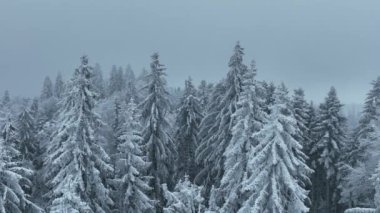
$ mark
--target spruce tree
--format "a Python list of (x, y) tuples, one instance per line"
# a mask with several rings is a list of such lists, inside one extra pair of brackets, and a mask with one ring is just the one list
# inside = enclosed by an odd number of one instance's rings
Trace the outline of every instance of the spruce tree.
[(170, 107), (170, 104), (168, 100), (168, 93), (166, 89), (165, 68), (159, 61), (159, 55), (155, 52), (152, 56), (152, 61), (150, 65), (151, 71), (146, 77), (148, 84), (144, 87), (147, 91), (147, 98), (140, 104), (142, 111), (142, 118), (144, 126), (143, 133), (143, 144), (148, 155), (148, 161), (152, 163), (148, 168), (148, 175), (152, 177), (150, 185), (153, 189), (152, 198), (158, 201), (157, 210), (160, 213), (165, 202), (163, 196), (161, 185), (166, 182), (171, 190), (172, 186), (173, 163), (176, 156), (176, 147), (169, 133), (169, 129), (170, 125), (166, 119), (167, 112)]
[(204, 212), (204, 208), (203, 204), (202, 204), (204, 200), (201, 194), (202, 187), (196, 185), (191, 183), (187, 175), (184, 179), (179, 181), (175, 187), (173, 192), (169, 191), (166, 185), (167, 184), (163, 184), (163, 189), (166, 202), (166, 205), (164, 209), (164, 213), (195, 213)]
[(114, 64), (112, 67), (112, 68), (109, 81), (108, 91), (109, 95), (113, 95), (116, 92), (120, 92), (125, 88), (125, 84), (123, 70), (121, 67), (117, 68)]
[(247, 165), (248, 159), (257, 153), (250, 152), (254, 149), (249, 149), (259, 142), (252, 140), (252, 135), (256, 133), (261, 129), (266, 118), (265, 112), (260, 108), (260, 102), (262, 102), (262, 97), (257, 95), (258, 85), (255, 79), (256, 69), (254, 66), (243, 74), (242, 79), (242, 91), (237, 104), (237, 110), (232, 116), (235, 122), (232, 128), (232, 138), (223, 155), (225, 158), (224, 170), (225, 172), (221, 181), (220, 192), (221, 193), (220, 197), (223, 197), (223, 204), (221, 212), (237, 212), (245, 200), (249, 197), (251, 192), (243, 192), (242, 189), (244, 180), (247, 174)]
[(200, 139), (200, 144), (197, 150), (197, 161), (202, 167), (200, 172), (197, 176), (195, 180), (197, 184), (201, 183), (205, 185), (206, 192), (208, 192), (213, 184), (218, 187), (224, 172), (224, 158), (223, 153), (230, 142), (232, 137), (232, 128), (234, 121), (232, 117), (236, 110), (242, 87), (241, 83), (243, 74), (247, 71), (247, 66), (243, 64), (243, 49), (238, 42), (234, 49), (234, 53), (230, 59), (229, 64), (230, 69), (225, 80), (219, 83), (214, 90), (205, 117), (201, 122), (199, 135)]
[(151, 200), (148, 195), (151, 190), (149, 183), (149, 177), (144, 175), (150, 163), (146, 162), (144, 154), (141, 147), (141, 140), (142, 142), (141, 132), (142, 128), (137, 115), (137, 108), (133, 99), (132, 99), (128, 105), (126, 116), (126, 121), (121, 126), (118, 132), (119, 132), (118, 140), (120, 141), (117, 148), (116, 159), (116, 165), (115, 169), (116, 177), (112, 182), (116, 190), (115, 196), (115, 200), (118, 200), (117, 205), (119, 212), (136, 213), (152, 212), (155, 204), (154, 200)]
[(109, 207), (113, 203), (109, 195), (109, 191), (106, 187), (105, 180), (108, 174), (112, 173), (114, 169), (106, 162), (110, 159), (103, 149), (96, 140), (97, 131), (101, 124), (97, 115), (93, 112), (95, 95), (93, 92), (93, 86), (91, 82), (92, 72), (92, 68), (88, 64), (88, 58), (84, 55), (81, 59), (81, 65), (76, 69), (73, 77), (68, 85), (68, 89), (64, 96), (62, 108), (60, 109), (57, 128), (51, 136), (52, 140), (48, 146), (44, 164), (44, 179), (49, 190), (45, 196), (48, 201), (48, 212), (60, 212), (64, 211), (71, 212), (110, 212)]
[[(32, 180), (34, 173), (33, 167), (31, 161), (27, 159), (25, 153), (22, 153), (22, 144), (20, 138), (20, 131), (18, 128), (17, 122), (13, 122), (9, 116), (2, 127), (1, 135), (1, 139), (3, 153), (3, 157), (2, 161), (5, 166), (4, 170), (10, 170), (5, 172), (9, 172), (8, 176), (9, 175), (15, 175), (19, 177), (13, 177), (9, 176), (10, 180), (3, 179), (5, 188), (10, 187), (9, 190), (16, 190), (15, 192), (17, 195), (10, 195), (14, 192), (5, 192), (4, 196), (11, 196), (19, 197), (21, 199), (27, 199), (23, 201), (19, 200), (19, 203), (12, 207), (13, 204), (9, 203), (11, 205), (9, 211), (12, 212), (18, 212), (21, 210), (21, 212), (42, 212), (42, 210), (36, 206), (38, 205), (33, 204), (34, 197), (31, 197), (33, 188), (33, 184)], [(8, 184), (14, 181), (18, 181), (10, 185), (6, 186)], [(3, 197), (3, 199), (15, 199), (13, 198), (7, 198)], [(7, 176), (5, 173), (3, 177)], [(18, 207), (20, 210), (17, 210)]]
[(304, 97), (304, 90), (300, 88), (295, 90), (294, 89), (294, 94), (292, 100), (292, 107), (294, 111), (294, 115), (297, 121), (297, 125), (301, 132), (300, 137), (300, 141), (305, 148), (308, 143), (309, 143), (309, 139), (307, 134), (309, 130), (307, 125), (308, 119), (308, 105)]
[(209, 84), (204, 80), (203, 79), (200, 83), (200, 85), (198, 87), (197, 95), (200, 100), (200, 104), (202, 108), (202, 111), (205, 111), (209, 103), (210, 96), (212, 92), (212, 84), (209, 83)]
[(140, 101), (140, 99), (136, 84), (136, 78), (134, 72), (131, 67), (132, 66), (128, 65), (125, 72), (125, 78), (124, 78), (126, 82), (125, 81), (126, 91), (126, 101), (129, 102), (132, 98), (135, 102), (139, 103)]
[(43, 100), (46, 100), (52, 97), (53, 97), (54, 93), (53, 88), (53, 84), (49, 76), (45, 77), (43, 85), (43, 86), (40, 97), (42, 101)]
[(186, 175), (190, 176), (189, 177), (190, 181), (192, 181), (197, 173), (197, 166), (195, 160), (195, 152), (198, 145), (199, 141), (198, 137), (199, 127), (202, 117), (202, 113), (200, 105), (199, 100), (196, 96), (196, 90), (192, 82), (191, 77), (185, 81), (185, 87), (184, 94), (182, 98), (180, 108), (176, 120), (176, 125), (178, 128), (175, 134), (175, 140), (177, 144), (178, 156), (176, 172), (177, 174), (177, 178), (182, 178)]
[(14, 127), (8, 123), (5, 126), (2, 133), (2, 137), (0, 137), (0, 207), (0, 213), (6, 213), (10, 212), (19, 213), (33, 213), (42, 212), (44, 211), (30, 200), (30, 194), (26, 193), (29, 191), (32, 184), (30, 178), (33, 174), (32, 170), (24, 166), (22, 161), (19, 161), (22, 157), (15, 142), (16, 133)]
[(98, 93), (100, 99), (101, 98), (105, 98), (106, 93), (105, 88), (105, 82), (103, 78), (103, 73), (101, 67), (97, 62), (94, 67), (93, 76), (92, 81), (94, 86), (94, 90)]
[(9, 104), (11, 100), (9, 91), (7, 89), (4, 93), (2, 100), (2, 106), (5, 107)]
[(54, 90), (54, 94), (58, 99), (62, 98), (62, 96), (64, 92), (64, 83), (61, 73), (58, 73), (55, 81)]
[(349, 147), (346, 154), (347, 158), (345, 163), (343, 166), (343, 171), (347, 173), (344, 177), (340, 187), (342, 191), (341, 194), (341, 202), (351, 207), (355, 207), (359, 205), (367, 207), (373, 207), (375, 203), (373, 198), (375, 193), (374, 184), (374, 179), (367, 178), (374, 175), (377, 165), (380, 160), (378, 153), (380, 150), (378, 143), (380, 139), (379, 131), (380, 132), (379, 116), (380, 108), (380, 76), (374, 81), (372, 83), (372, 88), (367, 94), (364, 105), (362, 114), (358, 125), (355, 129), (349, 142)]
[(38, 150), (38, 145), (36, 139), (37, 131), (34, 118), (29, 110), (30, 109), (24, 109), (18, 117), (17, 122), (18, 136), (19, 134), (20, 151), (22, 155), (26, 160), (30, 161), (34, 161)]
[(258, 132), (253, 134), (253, 138), (257, 143), (250, 146), (251, 152), (255, 154), (249, 156), (247, 164), (247, 176), (243, 182), (242, 192), (250, 192), (250, 196), (247, 198), (238, 212), (270, 212), (274, 213), (287, 212), (297, 213), (308, 212), (308, 208), (305, 203), (307, 199), (307, 192), (305, 189), (305, 185), (309, 180), (308, 176), (312, 171), (306, 164), (301, 142), (297, 140), (297, 136), (300, 132), (297, 122), (291, 109), (290, 101), (287, 94), (288, 92), (283, 84), (275, 90), (274, 99), (274, 104), (269, 108), (271, 113), (263, 128)]
[(320, 105), (318, 122), (316, 128), (318, 138), (311, 150), (311, 154), (315, 154), (318, 156), (317, 160), (314, 164), (315, 174), (321, 180), (323, 180), (323, 189), (324, 191), (322, 197), (324, 199), (325, 207), (324, 211), (334, 213), (338, 211), (339, 213), (338, 199), (339, 201), (339, 192), (337, 189), (338, 183), (338, 164), (340, 160), (340, 156), (342, 153), (342, 149), (345, 145), (346, 137), (346, 129), (345, 124), (346, 120), (341, 111), (343, 106), (338, 99), (336, 91), (334, 87), (332, 87), (329, 92), (324, 102)]

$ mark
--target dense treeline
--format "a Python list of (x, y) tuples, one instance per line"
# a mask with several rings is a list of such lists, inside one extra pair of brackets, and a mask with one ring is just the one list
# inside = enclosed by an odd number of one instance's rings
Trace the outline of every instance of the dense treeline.
[(0, 144), (0, 212), (8, 213), (27, 212), (97, 212), (163, 212), (168, 213), (175, 212), (192, 213), (199, 212), (280, 213), (285, 212), (340, 213), (349, 208), (354, 208), (349, 212), (371, 211), (380, 206), (380, 93), (380, 77), (374, 81), (365, 101), (360, 121), (353, 129), (349, 126), (336, 90), (332, 86), (323, 102), (317, 106), (306, 100), (303, 89), (296, 89), (292, 94), (283, 83), (279, 85), (255, 79), (258, 73), (254, 60), (247, 66), (244, 61), (244, 49), (237, 43), (230, 58), (226, 77), (214, 85), (203, 80), (196, 87), (190, 77), (186, 80), (183, 88), (172, 89), (167, 85), (165, 67), (160, 61), (157, 52), (151, 56), (150, 70), (144, 70), (136, 76), (130, 65), (125, 68), (113, 66), (109, 78), (105, 79), (100, 65), (91, 66), (86, 56), (81, 57), (80, 63), (69, 81), (65, 81), (59, 73), (54, 82), (49, 77), (45, 78), (40, 96), (35, 98), (14, 98), (6, 91), (1, 101), (0, 116), (1, 131)]

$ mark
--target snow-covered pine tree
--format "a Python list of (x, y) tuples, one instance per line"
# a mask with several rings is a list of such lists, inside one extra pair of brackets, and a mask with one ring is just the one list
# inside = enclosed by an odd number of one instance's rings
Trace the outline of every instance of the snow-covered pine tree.
[(54, 88), (54, 93), (55, 97), (59, 98), (58, 99), (62, 98), (64, 91), (64, 83), (61, 73), (59, 72), (56, 77)]
[(202, 111), (205, 111), (209, 103), (210, 96), (212, 92), (212, 89), (213, 85), (209, 83), (208, 83), (204, 80), (203, 79), (200, 83), (200, 85), (198, 87), (197, 95), (200, 100), (201, 108), (202, 106)]
[(123, 68), (120, 66), (119, 65), (118, 72), (118, 78), (119, 76), (118, 83), (119, 91), (123, 91), (126, 87), (126, 79), (123, 77), (125, 77)]
[(373, 183), (374, 181), (375, 189), (375, 196), (374, 194), (375, 205), (377, 209), (378, 212), (380, 212), (380, 164), (378, 161), (378, 165), (373, 176), (372, 177)]
[(91, 83), (92, 69), (88, 64), (88, 58), (84, 55), (81, 59), (81, 65), (76, 69), (73, 77), (69, 83), (63, 100), (63, 104), (59, 114), (57, 128), (51, 136), (52, 140), (48, 146), (44, 164), (44, 179), (50, 191), (45, 195), (48, 201), (48, 211), (52, 213), (69, 212), (77, 213), (82, 212), (110, 212), (109, 207), (113, 202), (110, 198), (108, 189), (106, 188), (105, 181), (107, 174), (111, 174), (113, 171), (112, 167), (107, 163), (109, 157), (100, 145), (95, 140), (98, 128), (100, 127), (101, 123), (97, 116), (93, 111), (95, 94), (92, 92), (93, 86)]
[(200, 123), (202, 119), (202, 113), (200, 104), (199, 100), (196, 96), (196, 90), (192, 83), (192, 79), (190, 78), (185, 81), (185, 85), (184, 94), (182, 98), (180, 107), (179, 111), (177, 115), (176, 122), (177, 130), (174, 137), (176, 142), (178, 155), (179, 159), (177, 161), (177, 169), (176, 167), (177, 178), (182, 179), (185, 175), (189, 176), (190, 181), (194, 181), (193, 180), (198, 171), (197, 166), (195, 160), (195, 152), (199, 142), (198, 136), (199, 128)]
[(350, 147), (348, 151), (346, 163), (344, 166), (348, 174), (344, 177), (340, 187), (341, 189), (341, 202), (346, 204), (351, 207), (357, 207), (358, 205), (368, 207), (374, 207), (374, 202), (373, 198), (375, 193), (373, 180), (367, 177), (373, 176), (376, 169), (377, 164), (380, 160), (380, 147), (378, 143), (380, 140), (380, 83), (380, 76), (374, 81), (372, 83), (372, 88), (367, 94), (365, 101), (361, 118), (357, 127), (354, 131), (350, 140)]
[[(308, 155), (307, 164), (310, 168), (316, 168), (316, 163), (319, 157), (318, 153), (310, 154), (311, 150), (316, 142), (318, 141), (318, 133), (316, 129), (318, 120), (318, 115), (313, 103), (314, 102), (309, 102), (307, 109), (307, 115), (306, 126), (307, 130), (306, 134), (307, 142), (309, 143), (304, 144), (304, 153)], [(310, 213), (319, 213), (321, 208), (323, 208), (323, 201), (321, 196), (323, 193), (323, 174), (319, 171), (315, 171), (311, 176), (311, 184), (306, 187), (310, 190), (309, 194), (309, 198), (311, 203), (310, 208)]]
[(29, 110), (31, 115), (35, 121), (36, 122), (38, 117), (39, 109), (39, 103), (38, 98), (34, 98), (32, 101), (30, 108), (30, 110)]
[(53, 86), (53, 84), (49, 76), (45, 77), (43, 85), (43, 86), (40, 97), (42, 101), (43, 100), (46, 100), (52, 97), (53, 97), (54, 93)]
[(204, 199), (201, 194), (202, 187), (196, 185), (191, 183), (187, 175), (186, 177), (185, 175), (184, 180), (180, 180), (175, 187), (173, 192), (169, 191), (166, 184), (163, 184), (164, 197), (166, 201), (166, 205), (164, 208), (164, 213), (199, 213), (205, 211), (203, 204)]
[(7, 89), (4, 93), (3, 97), (2, 98), (2, 105), (3, 107), (8, 105), (9, 104), (11, 100), (9, 91)]
[(264, 106), (266, 107), (266, 110), (269, 115), (270, 111), (270, 109), (269, 111), (270, 106), (274, 104), (274, 95), (276, 87), (274, 83), (272, 82), (269, 83), (265, 82), (264, 81), (263, 86), (265, 90), (265, 102)]
[(116, 92), (120, 92), (125, 88), (125, 84), (124, 75), (122, 67), (117, 68), (114, 64), (112, 67), (112, 68), (109, 81), (108, 92), (110, 96)]
[(106, 93), (105, 88), (105, 82), (103, 78), (103, 73), (101, 67), (97, 62), (94, 67), (92, 82), (94, 86), (94, 90), (98, 93), (100, 99), (101, 98), (105, 98)]
[(144, 146), (148, 156), (148, 160), (151, 164), (148, 169), (148, 175), (152, 177), (150, 185), (153, 189), (152, 195), (151, 197), (159, 202), (157, 206), (157, 211), (160, 212), (165, 202), (163, 196), (161, 184), (166, 183), (168, 184), (169, 189), (171, 189), (173, 184), (172, 182), (173, 166), (174, 159), (176, 158), (176, 147), (169, 133), (169, 129), (170, 125), (166, 119), (166, 113), (170, 106), (168, 99), (168, 93), (166, 89), (165, 70), (164, 65), (160, 64), (158, 52), (152, 55), (151, 72), (146, 77), (148, 84), (144, 87), (147, 92), (147, 97), (140, 105), (142, 110), (143, 130), (143, 146)]
[(39, 122), (41, 127), (47, 122), (52, 120), (54, 117), (58, 109), (57, 99), (58, 98), (54, 97), (54, 93), (53, 84), (49, 76), (47, 76), (44, 81), (40, 97), (40, 113)]
[(225, 80), (219, 83), (214, 90), (208, 109), (204, 118), (201, 123), (199, 136), (200, 138), (200, 144), (197, 149), (196, 156), (196, 160), (202, 167), (200, 172), (197, 176), (195, 180), (197, 184), (204, 184), (207, 193), (210, 190), (212, 185), (218, 186), (223, 175), (224, 161), (223, 153), (230, 142), (232, 137), (232, 127), (234, 123), (232, 116), (236, 111), (237, 105), (242, 88), (241, 82), (242, 80), (242, 76), (247, 70), (247, 66), (243, 64), (243, 49), (238, 42), (235, 46), (234, 53), (230, 59), (229, 64), (230, 69)]
[(118, 140), (120, 143), (118, 146), (118, 151), (116, 155), (116, 169), (115, 167), (116, 178), (112, 182), (116, 191), (115, 196), (115, 200), (117, 200), (117, 204), (118, 212), (135, 213), (153, 212), (155, 204), (155, 201), (150, 199), (148, 195), (152, 188), (149, 185), (149, 177), (144, 175), (149, 165), (141, 148), (141, 143), (142, 139), (141, 134), (142, 127), (137, 114), (137, 108), (132, 98), (127, 108), (126, 120), (120, 127)]
[(319, 180), (323, 180), (322, 185), (324, 191), (322, 197), (324, 200), (325, 205), (320, 205), (325, 207), (324, 212), (329, 212), (334, 213), (339, 211), (338, 200), (339, 202), (339, 193), (337, 188), (338, 184), (338, 165), (341, 155), (341, 151), (345, 145), (346, 137), (346, 129), (345, 125), (346, 119), (342, 115), (342, 105), (338, 99), (336, 91), (334, 87), (332, 87), (324, 101), (320, 106), (318, 120), (316, 128), (318, 138), (312, 147), (311, 154), (316, 154), (318, 158), (313, 169), (317, 172), (313, 173), (318, 177)]
[(372, 133), (378, 131), (380, 127), (377, 122), (378, 122), (380, 114), (380, 76), (374, 81), (372, 83), (372, 88), (368, 93), (365, 101), (361, 118), (358, 126), (355, 130), (354, 137), (356, 147), (352, 151), (351, 156), (353, 164), (357, 163), (359, 161), (365, 161), (367, 156), (368, 156), (366, 152), (368, 148), (373, 142)]
[(255, 65), (253, 66), (242, 75), (242, 91), (237, 104), (237, 108), (235, 112), (232, 116), (234, 123), (232, 129), (232, 138), (223, 155), (225, 157), (224, 170), (225, 172), (221, 181), (221, 185), (219, 190), (221, 194), (218, 196), (223, 197), (224, 204), (219, 212), (237, 212), (245, 200), (251, 196), (252, 191), (242, 191), (243, 183), (248, 171), (247, 170), (247, 163), (249, 158), (255, 154), (250, 147), (254, 147), (259, 141), (253, 141), (252, 135), (261, 129), (266, 119), (266, 114), (260, 106), (261, 101), (262, 103), (261, 97), (257, 95), (258, 85), (255, 79), (256, 71)]
[(26, 188), (32, 184), (28, 177), (30, 177), (33, 173), (33, 171), (27, 168), (19, 161), (21, 153), (17, 149), (14, 139), (15, 136), (14, 129), (11, 124), (6, 124), (0, 138), (0, 181), (0, 213), (6, 213), (10, 212), (15, 213), (36, 213), (43, 212), (43, 210), (29, 200), (29, 195), (25, 192), (25, 188), (28, 190), (30, 188)]
[(131, 67), (132, 66), (128, 65), (125, 72), (126, 90), (126, 101), (128, 102), (132, 99), (137, 103), (141, 102), (140, 101), (139, 92), (138, 94), (136, 83), (137, 82), (136, 79), (134, 72)]
[(19, 142), (19, 149), (21, 153), (21, 154), (25, 159), (26, 160), (32, 162), (34, 161), (38, 150), (38, 145), (36, 139), (37, 131), (34, 118), (29, 110), (30, 109), (24, 109), (19, 115), (16, 124), (18, 130)]
[(297, 121), (297, 125), (300, 130), (300, 137), (299, 141), (303, 144), (304, 149), (309, 142), (309, 139), (307, 133), (309, 132), (307, 124), (308, 120), (308, 105), (306, 101), (305, 100), (304, 90), (300, 88), (295, 90), (294, 89), (294, 94), (292, 98), (292, 106), (294, 111), (294, 115)]
[(312, 171), (306, 164), (301, 142), (297, 140), (296, 135), (300, 134), (295, 117), (291, 109), (291, 105), (286, 87), (283, 84), (275, 90), (274, 99), (274, 104), (269, 108), (271, 113), (263, 128), (252, 136), (257, 143), (252, 145), (247, 149), (254, 154), (249, 156), (247, 167), (247, 176), (243, 182), (242, 192), (250, 192), (250, 196), (246, 199), (238, 212), (270, 212), (275, 213), (288, 212), (297, 213), (308, 212), (308, 208), (305, 203), (307, 196), (305, 185), (309, 180), (308, 176)]

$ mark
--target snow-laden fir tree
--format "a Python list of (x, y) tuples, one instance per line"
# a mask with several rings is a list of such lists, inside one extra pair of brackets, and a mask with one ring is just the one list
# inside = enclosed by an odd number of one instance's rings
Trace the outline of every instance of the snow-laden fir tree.
[(3, 107), (7, 106), (10, 102), (11, 101), (10, 94), (8, 90), (7, 89), (4, 93), (3, 97), (2, 98), (2, 105)]
[(308, 208), (305, 203), (307, 198), (307, 192), (305, 189), (305, 185), (309, 180), (308, 176), (312, 171), (306, 164), (301, 142), (297, 140), (300, 133), (297, 122), (291, 109), (291, 105), (286, 87), (283, 84), (275, 90), (274, 99), (274, 104), (269, 108), (271, 112), (267, 121), (262, 129), (258, 132), (253, 134), (253, 140), (257, 141), (257, 144), (253, 144), (247, 148), (252, 155), (249, 156), (247, 164), (247, 175), (242, 184), (241, 192), (250, 192), (250, 196), (245, 200), (238, 212), (253, 212), (262, 213), (266, 212), (277, 213), (288, 212), (297, 213), (308, 212)]
[(131, 65), (128, 64), (125, 70), (124, 78), (126, 81), (126, 83), (128, 83), (132, 81), (136, 81), (135, 73), (134, 72), (131, 66)]
[(380, 163), (378, 163), (378, 165), (373, 176), (372, 175), (372, 179), (374, 183), (375, 187), (374, 186), (375, 190), (375, 194), (374, 198), (375, 202), (375, 206), (376, 206), (378, 212), (380, 209)]
[(54, 94), (58, 99), (62, 98), (64, 91), (64, 83), (61, 73), (58, 73), (56, 77), (54, 88)]
[(202, 187), (196, 185), (190, 182), (188, 176), (185, 176), (184, 179), (179, 181), (175, 187), (173, 192), (169, 191), (166, 184), (163, 184), (163, 188), (165, 200), (166, 200), (166, 204), (164, 208), (164, 213), (197, 213), (204, 212), (204, 208), (203, 203), (204, 199), (201, 194)]
[(264, 107), (265, 105), (265, 109), (269, 115), (270, 111), (270, 109), (269, 111), (270, 106), (274, 104), (274, 95), (276, 87), (274, 83), (272, 82), (269, 83), (265, 82), (264, 81), (263, 86), (265, 90), (265, 102)]
[(40, 97), (40, 109), (39, 125), (42, 126), (47, 122), (51, 121), (54, 117), (55, 116), (58, 109), (58, 101), (56, 97), (54, 95), (54, 91), (53, 84), (49, 76), (47, 76), (44, 81)]
[(320, 106), (319, 111), (319, 115), (316, 129), (318, 137), (316, 142), (314, 143), (310, 154), (316, 154), (318, 157), (314, 163), (314, 170), (316, 171), (314, 175), (317, 175), (318, 179), (323, 181), (321, 186), (324, 191), (322, 197), (324, 205), (320, 205), (325, 207), (322, 211), (334, 213), (338, 211), (339, 213), (338, 199), (339, 201), (339, 193), (337, 189), (338, 184), (338, 165), (342, 151), (344, 145), (345, 147), (346, 135), (346, 129), (345, 125), (346, 119), (342, 115), (342, 105), (338, 99), (336, 91), (334, 87), (332, 87), (324, 101)]
[(53, 97), (54, 93), (53, 86), (53, 84), (49, 76), (46, 76), (44, 80), (42, 89), (41, 94), (40, 96), (41, 100), (45, 100), (50, 98)]
[(34, 161), (38, 150), (38, 145), (36, 139), (37, 131), (35, 123), (35, 120), (30, 111), (26, 107), (19, 115), (17, 121), (17, 126), (19, 138), (19, 149), (22, 155), (25, 159), (26, 160), (30, 161)]
[[(315, 152), (311, 154), (311, 150), (316, 142), (318, 141), (318, 133), (316, 129), (317, 128), (318, 118), (317, 110), (315, 108), (313, 102), (308, 103), (307, 111), (306, 128), (307, 130), (306, 135), (307, 141), (304, 145), (304, 152), (308, 157), (307, 161), (307, 165), (312, 168), (316, 168), (316, 163), (319, 158), (319, 154)], [(311, 185), (309, 184), (306, 188), (310, 190), (309, 195), (311, 204), (310, 207), (310, 213), (319, 213), (323, 208), (324, 203), (321, 196), (323, 193), (323, 188), (324, 184), (323, 177), (323, 172), (315, 170), (311, 176)]]
[(138, 94), (136, 83), (136, 78), (134, 72), (131, 67), (132, 66), (128, 65), (125, 72), (126, 88), (126, 101), (129, 102), (132, 98), (135, 102), (139, 103), (140, 101), (139, 92)]
[(15, 213), (25, 213), (44, 212), (39, 207), (30, 201), (30, 196), (32, 184), (30, 179), (34, 172), (30, 168), (26, 167), (22, 159), (25, 158), (19, 150), (18, 132), (17, 132), (10, 119), (4, 125), (0, 139), (0, 210), (1, 213), (6, 213), (10, 212)]
[(256, 69), (254, 66), (242, 75), (242, 91), (236, 106), (238, 107), (232, 117), (235, 121), (232, 128), (232, 138), (223, 155), (225, 157), (224, 170), (225, 172), (221, 181), (220, 192), (220, 197), (223, 197), (223, 205), (220, 212), (237, 212), (246, 199), (250, 197), (253, 191), (242, 191), (244, 180), (250, 171), (247, 171), (247, 163), (249, 158), (255, 154), (250, 147), (254, 147), (259, 141), (253, 140), (252, 135), (261, 129), (266, 118), (265, 112), (261, 109), (260, 104), (263, 100), (257, 93), (258, 85), (255, 79)]
[(158, 52), (152, 55), (152, 61), (150, 65), (152, 71), (145, 77), (148, 84), (144, 87), (147, 92), (147, 97), (140, 105), (142, 110), (143, 130), (143, 144), (148, 156), (148, 161), (152, 163), (148, 168), (148, 175), (152, 177), (150, 185), (153, 189), (151, 197), (159, 202), (157, 206), (157, 211), (160, 212), (164, 204), (163, 192), (160, 184), (167, 183), (170, 189), (172, 188), (173, 168), (174, 159), (176, 158), (176, 147), (169, 133), (169, 129), (170, 125), (166, 119), (167, 112), (170, 106), (168, 99), (168, 93), (166, 89), (165, 70), (164, 65), (160, 64)]
[(294, 115), (297, 121), (297, 125), (300, 130), (300, 138), (299, 140), (305, 148), (308, 143), (309, 143), (309, 139), (307, 135), (308, 131), (307, 127), (308, 115), (308, 105), (305, 99), (304, 90), (300, 88), (295, 90), (294, 89), (294, 94), (292, 98), (292, 106), (294, 111)]
[(214, 86), (210, 83), (208, 83), (204, 80), (203, 79), (200, 83), (200, 85), (198, 87), (197, 95), (200, 100), (200, 104), (202, 108), (202, 111), (205, 111), (209, 103), (210, 96), (212, 92), (212, 87)]
[(35, 121), (37, 121), (39, 110), (39, 103), (38, 98), (34, 98), (32, 101), (30, 108), (30, 110), (29, 110), (31, 115)]
[(110, 78), (108, 84), (108, 91), (109, 95), (113, 95), (116, 92), (121, 92), (125, 87), (125, 82), (123, 70), (121, 67), (118, 68), (114, 65), (113, 64), (112, 69), (110, 74)]
[(176, 120), (176, 124), (177, 130), (174, 137), (177, 145), (178, 155), (179, 159), (177, 161), (177, 169), (176, 167), (177, 178), (182, 179), (185, 175), (189, 176), (190, 181), (192, 181), (197, 173), (197, 166), (195, 160), (195, 152), (199, 142), (198, 137), (199, 127), (202, 117), (202, 113), (200, 104), (199, 100), (196, 96), (196, 90), (192, 82), (191, 77), (185, 81), (185, 85), (184, 94), (182, 98), (180, 108)]
[(238, 42), (234, 49), (234, 53), (230, 59), (229, 64), (230, 69), (225, 80), (221, 82), (216, 86), (212, 95), (208, 109), (204, 118), (201, 123), (199, 136), (200, 138), (200, 144), (197, 149), (196, 156), (197, 161), (202, 167), (200, 172), (195, 179), (196, 183), (203, 183), (206, 189), (206, 192), (210, 190), (212, 185), (218, 186), (223, 175), (224, 171), (224, 158), (223, 153), (230, 142), (232, 137), (232, 127), (234, 123), (232, 116), (236, 112), (237, 104), (242, 88), (241, 82), (242, 80), (242, 75), (248, 70), (247, 66), (243, 64), (243, 49)]
[(105, 82), (103, 78), (103, 73), (101, 67), (97, 62), (94, 67), (93, 76), (92, 81), (94, 86), (94, 90), (98, 93), (99, 97), (100, 98), (104, 98), (106, 94), (105, 87)]
[(155, 201), (149, 198), (149, 193), (152, 189), (149, 185), (149, 177), (145, 176), (148, 167), (150, 163), (146, 162), (146, 158), (141, 148), (141, 140), (142, 142), (141, 132), (142, 128), (139, 120), (137, 108), (132, 98), (127, 108), (126, 120), (120, 127), (118, 140), (121, 143), (117, 146), (118, 151), (116, 155), (116, 165), (115, 169), (116, 177), (112, 182), (115, 189), (115, 200), (117, 200), (117, 204), (118, 212), (135, 213), (154, 212)]
[(110, 212), (109, 207), (113, 202), (110, 198), (108, 189), (106, 188), (105, 181), (107, 174), (112, 174), (113, 168), (106, 162), (110, 159), (101, 146), (97, 143), (96, 139), (97, 129), (100, 127), (101, 123), (97, 116), (93, 111), (95, 94), (92, 92), (93, 86), (91, 83), (92, 69), (88, 64), (88, 58), (84, 55), (81, 59), (81, 65), (76, 69), (73, 77), (68, 84), (66, 92), (64, 96), (62, 108), (60, 110), (56, 130), (51, 136), (51, 141), (48, 147), (44, 163), (44, 179), (49, 189), (45, 196), (49, 202), (47, 208), (50, 213), (70, 212), (74, 213), (85, 212)]
[(373, 180), (375, 179), (367, 178), (373, 175), (380, 160), (380, 145), (379, 147), (380, 136), (380, 76), (374, 81), (372, 83), (372, 87), (366, 97), (361, 118), (358, 125), (354, 130), (353, 135), (349, 142), (350, 147), (347, 154), (347, 159), (344, 168), (348, 174), (343, 179), (343, 181), (340, 187), (342, 189), (341, 196), (341, 201), (351, 207), (363, 206), (368, 207), (374, 207), (374, 200), (373, 200), (375, 191), (373, 185), (374, 185)]

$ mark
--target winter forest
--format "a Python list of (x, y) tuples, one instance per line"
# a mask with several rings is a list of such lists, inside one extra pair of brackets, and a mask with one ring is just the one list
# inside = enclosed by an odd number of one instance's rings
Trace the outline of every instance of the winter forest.
[(342, 109), (338, 91), (332, 86), (321, 105), (305, 99), (303, 89), (289, 90), (284, 83), (277, 85), (271, 82), (255, 80), (261, 71), (256, 69), (255, 61), (244, 59), (244, 49), (238, 42), (232, 50), (225, 73), (215, 85), (204, 81), (195, 86), (190, 76), (184, 83), (183, 87), (173, 89), (166, 81), (165, 62), (161, 62), (157, 52), (151, 55), (149, 68), (135, 74), (130, 65), (125, 68), (113, 66), (109, 76), (104, 76), (100, 64), (93, 64), (87, 56), (80, 57), (77, 68), (73, 67), (72, 78), (64, 80), (59, 73), (53, 81), (49, 76), (45, 78), (39, 97), (21, 98), (12, 96), (6, 90), (1, 100), (0, 179), (0, 213), (24, 213), (34, 212), (69, 213), (111, 212), (142, 213), (156, 212), (173, 213), (235, 213), (343, 213), (376, 212), (376, 207), (380, 208), (380, 122), (380, 77), (372, 81), (372, 88), (367, 94), (359, 122), (354, 126), (348, 125), (348, 119)]

